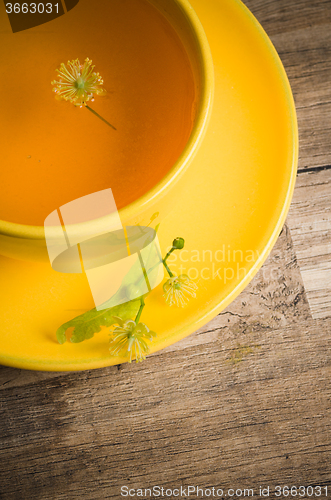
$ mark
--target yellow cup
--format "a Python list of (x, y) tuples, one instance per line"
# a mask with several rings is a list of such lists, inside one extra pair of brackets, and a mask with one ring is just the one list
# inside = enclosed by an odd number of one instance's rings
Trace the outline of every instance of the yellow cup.
[[(212, 106), (214, 86), (214, 74), (212, 58), (207, 38), (200, 22), (190, 3), (186, 0), (150, 0), (153, 4), (167, 19), (176, 30), (185, 48), (190, 59), (198, 92), (198, 101), (196, 117), (191, 135), (181, 155), (165, 177), (151, 189), (138, 199), (118, 212), (123, 226), (128, 226), (138, 224), (147, 225), (154, 213), (159, 212), (158, 222), (176, 208), (176, 202), (179, 198), (185, 182), (185, 174), (203, 138)], [(44, 226), (32, 226), (8, 222), (0, 220), (0, 255), (30, 261), (48, 262)], [(104, 227), (109, 227), (109, 217), (104, 217), (71, 226), (71, 232), (84, 239), (84, 235), (102, 231)], [(58, 227), (54, 227), (54, 238), (57, 237)], [(52, 236), (52, 229), (48, 228), (48, 236)], [(185, 185), (186, 190), (190, 187)]]

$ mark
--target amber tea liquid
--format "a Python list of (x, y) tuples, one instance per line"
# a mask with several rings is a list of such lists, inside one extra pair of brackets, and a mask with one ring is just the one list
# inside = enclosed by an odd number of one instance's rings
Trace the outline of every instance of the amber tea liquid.
[[(171, 169), (183, 150), (191, 133), (195, 116), (197, 93), (193, 73), (187, 53), (176, 31), (160, 12), (146, 0), (81, 0), (76, 7), (63, 16), (46, 24), (13, 34), (3, 7), (0, 12), (0, 47), (2, 74), (0, 87), (2, 98), (0, 122), (2, 143), (0, 177), (0, 219), (21, 224), (43, 225), (45, 217), (56, 208), (76, 198), (107, 188), (112, 188), (118, 208), (128, 205), (150, 189)], [(96, 70), (102, 75), (107, 95), (87, 104), (117, 128), (115, 132), (85, 108), (77, 108), (68, 102), (55, 100), (51, 83), (57, 76), (55, 70), (63, 62), (78, 58), (83, 62), (86, 57), (92, 60)]]

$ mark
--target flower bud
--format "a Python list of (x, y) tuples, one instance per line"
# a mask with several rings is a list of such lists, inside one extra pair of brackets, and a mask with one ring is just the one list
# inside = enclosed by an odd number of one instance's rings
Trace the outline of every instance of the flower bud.
[(179, 237), (178, 236), (175, 240), (174, 238), (172, 245), (174, 249), (179, 249), (179, 250), (184, 248), (184, 246), (185, 242), (183, 238)]

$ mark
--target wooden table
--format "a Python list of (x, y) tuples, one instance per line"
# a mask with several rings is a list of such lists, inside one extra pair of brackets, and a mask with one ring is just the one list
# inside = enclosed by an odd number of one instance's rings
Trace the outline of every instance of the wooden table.
[(297, 184), (288, 220), (269, 259), (250, 285), (226, 310), (202, 329), (174, 346), (152, 356), (143, 363), (77, 373), (38, 373), (2, 367), (0, 373), (1, 422), (0, 468), (0, 500), (92, 499), (120, 498), (120, 487), (146, 488), (156, 485), (173, 488), (183, 485), (240, 489), (253, 488), (258, 499), (259, 487), (314, 485), (327, 486), (331, 497), (331, 358), (330, 354), (331, 310), (331, 0), (246, 0), (247, 4), (270, 36), (283, 61), (291, 83), (297, 107), (301, 144)]

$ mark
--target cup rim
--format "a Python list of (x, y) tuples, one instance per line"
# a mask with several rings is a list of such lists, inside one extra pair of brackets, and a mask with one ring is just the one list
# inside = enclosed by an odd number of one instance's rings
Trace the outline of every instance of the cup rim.
[[(181, 154), (174, 164), (164, 177), (148, 191), (128, 205), (118, 210), (119, 215), (121, 220), (129, 220), (142, 209), (147, 210), (152, 204), (155, 198), (161, 195), (178, 181), (184, 173), (188, 167), (196, 153), (204, 137), (210, 115), (212, 105), (214, 88), (214, 70), (212, 57), (207, 37), (200, 20), (188, 0), (172, 0), (182, 11), (193, 30), (199, 52), (197, 55), (200, 59), (200, 97), (194, 125), (190, 136)], [(0, 220), (0, 235), (10, 236), (18, 238), (38, 240), (45, 240), (44, 226), (37, 226), (22, 224)], [(89, 231), (90, 226), (94, 225), (96, 221), (101, 222), (105, 217), (75, 224), (77, 230)]]

